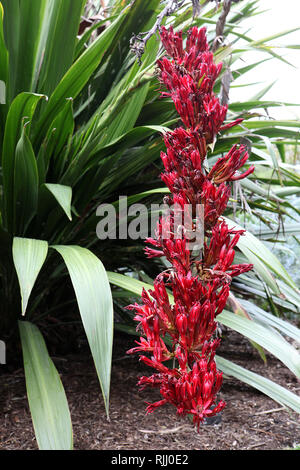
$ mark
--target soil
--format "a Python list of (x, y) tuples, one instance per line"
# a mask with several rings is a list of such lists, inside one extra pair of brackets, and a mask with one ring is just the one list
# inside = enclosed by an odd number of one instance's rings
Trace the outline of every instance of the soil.
[[(225, 377), (219, 398), (223, 399), (228, 403), (222, 414), (220, 423), (202, 425), (198, 434), (187, 416), (183, 419), (176, 416), (176, 409), (170, 405), (159, 408), (152, 414), (145, 415), (146, 402), (153, 402), (159, 399), (159, 392), (154, 389), (139, 391), (136, 385), (139, 376), (151, 373), (151, 370), (138, 361), (138, 357), (126, 355), (126, 351), (133, 346), (135, 338), (116, 332), (114, 342), (110, 405), (110, 421), (107, 420), (98, 381), (90, 354), (85, 347), (81, 353), (53, 358), (62, 380), (68, 400), (72, 418), (74, 438), (74, 448), (78, 450), (273, 450), (290, 449), (300, 444), (300, 422), (299, 415), (284, 408), (279, 404), (255, 389), (233, 378)], [(33, 450), (37, 447), (27, 401), (23, 369), (6, 372), (1, 365), (0, 422), (0, 449), (11, 450)], [(218, 350), (219, 355), (270, 379), (299, 395), (300, 385), (294, 375), (274, 357), (267, 354), (267, 364), (263, 362), (258, 353), (246, 339), (235, 332), (228, 330), (223, 335), (222, 346)]]

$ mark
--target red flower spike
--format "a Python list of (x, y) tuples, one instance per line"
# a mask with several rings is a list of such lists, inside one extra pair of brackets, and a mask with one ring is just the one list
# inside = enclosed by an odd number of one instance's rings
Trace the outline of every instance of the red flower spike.
[[(160, 95), (172, 98), (183, 125), (164, 135), (166, 151), (161, 153), (164, 170), (161, 177), (172, 194), (168, 197), (169, 211), (160, 218), (154, 237), (147, 238), (145, 252), (149, 258), (165, 257), (171, 266), (154, 280), (154, 289), (142, 292), (141, 305), (136, 303), (127, 307), (136, 312), (134, 319), (139, 323), (137, 329), (143, 336), (128, 353), (140, 353), (140, 360), (158, 372), (148, 377), (142, 376), (137, 384), (143, 389), (148, 386), (158, 388), (162, 399), (152, 404), (147, 403), (147, 413), (151, 413), (157, 408), (169, 403), (176, 407), (178, 416), (191, 415), (197, 430), (204, 420), (221, 412), (225, 406), (223, 399), (217, 403), (216, 399), (222, 384), (222, 373), (216, 370), (215, 354), (221, 340), (216, 338), (217, 316), (223, 311), (228, 298), (232, 278), (253, 269), (251, 264), (234, 264), (235, 248), (244, 230), (230, 229), (222, 217), (231, 195), (230, 182), (244, 178), (253, 172), (255, 167), (251, 166), (244, 172), (239, 172), (248, 159), (246, 147), (234, 145), (226, 155), (218, 159), (209, 171), (206, 166), (208, 146), (215, 141), (217, 134), (241, 123), (242, 119), (224, 125), (228, 106), (222, 106), (213, 92), (214, 84), (221, 71), (222, 64), (215, 64), (206, 39), (206, 29), (194, 27), (188, 31), (185, 49), (181, 32), (176, 32), (171, 28), (161, 27), (161, 40), (169, 57), (164, 57), (157, 62), (160, 81), (165, 90)], [(189, 248), (190, 235), (196, 233), (197, 205), (203, 205), (202, 225), (205, 237), (200, 257)], [(192, 210), (181, 225), (181, 218), (185, 213), (186, 204)], [(169, 299), (168, 291), (173, 295), (173, 301)]]
[(220, 158), (213, 167), (207, 176), (211, 180), (218, 184), (227, 181), (232, 181), (244, 178), (254, 171), (254, 166), (251, 166), (245, 173), (240, 175), (236, 175), (236, 171), (238, 170), (245, 164), (249, 157), (247, 152), (245, 146), (240, 146), (238, 149), (236, 145), (231, 148), (228, 154), (224, 157)]

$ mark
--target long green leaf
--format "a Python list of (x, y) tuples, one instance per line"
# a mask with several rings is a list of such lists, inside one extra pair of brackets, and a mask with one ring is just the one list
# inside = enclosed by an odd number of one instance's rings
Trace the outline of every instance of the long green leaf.
[(43, 17), (41, 34), (37, 58), (36, 72), (34, 79), (34, 87), (33, 91), (50, 95), (53, 91), (72, 64), (80, 21), (84, 5), (87, 0), (53, 0), (50, 2), (46, 0), (46, 9)]
[[(36, 56), (38, 48), (41, 25), (40, 19), (44, 14), (46, 4), (45, 0), (33, 0), (29, 2), (23, 1), (19, 2), (19, 13), (16, 9), (13, 11), (7, 11), (7, 20), (11, 21), (12, 16), (19, 14), (18, 36), (16, 36), (17, 41), (14, 45), (14, 49), (9, 51), (10, 58), (12, 58), (10, 70), (10, 98), (13, 98), (23, 91), (33, 92), (32, 83), (36, 66)], [(11, 57), (16, 54), (16, 58)]]
[(135, 294), (138, 296), (141, 296), (143, 288), (146, 289), (153, 289), (153, 285), (143, 282), (129, 276), (124, 275), (122, 274), (111, 272), (107, 272), (107, 275), (110, 283)]
[(38, 445), (40, 450), (71, 450), (73, 446), (73, 440), (71, 419), (67, 401), (63, 386), (59, 375), (49, 355), (43, 338), (37, 327), (32, 323), (23, 321), (19, 321), (19, 328), (21, 339), (23, 355), (27, 392), (33, 424)]
[(25, 235), (26, 230), (37, 211), (39, 182), (38, 171), (36, 159), (29, 139), (26, 132), (26, 127), (25, 125), (22, 134), (22, 135), (17, 145), (15, 153), (14, 184), (14, 214), (13, 229), (15, 234), (20, 235)]
[(3, 184), (3, 192), (4, 196), (3, 205), (3, 225), (11, 231), (14, 211), (14, 194), (13, 190), (14, 180), (15, 150), (23, 130), (23, 118), (26, 118), (27, 127), (27, 131), (29, 134), (30, 126), (30, 122), (34, 114), (37, 105), (41, 98), (45, 96), (25, 92), (20, 94), (16, 97), (11, 105), (7, 116), (4, 136), (2, 158)]
[(35, 283), (37, 277), (43, 265), (47, 255), (48, 247), (47, 241), (41, 240), (16, 237), (13, 240), (13, 246), (12, 248), (14, 265), (16, 270), (19, 282), (22, 301), (22, 315), (24, 315), (26, 310), (30, 294)]
[(279, 403), (290, 408), (299, 413), (300, 413), (300, 397), (281, 386), (266, 378), (261, 376), (219, 356), (215, 356), (217, 366), (225, 375), (232, 376), (238, 379), (257, 389)]
[(275, 328), (281, 332), (284, 335), (288, 336), (296, 341), (300, 344), (300, 329), (298, 328), (288, 321), (282, 318), (276, 316), (266, 311), (259, 307), (254, 303), (244, 299), (239, 299), (239, 301), (246, 310), (253, 318), (264, 325), (268, 328)]
[(87, 249), (77, 246), (70, 246), (56, 245), (52, 246), (63, 258), (69, 272), (76, 296), (83, 324), (94, 361), (101, 387), (107, 413), (109, 409), (109, 398), (113, 333), (113, 307), (110, 287), (105, 270), (100, 260), (92, 253)]
[[(147, 138), (155, 133), (159, 133), (163, 134), (169, 130), (167, 127), (150, 125), (152, 126), (146, 126), (136, 127), (127, 132), (123, 135), (118, 137), (103, 147), (99, 143), (97, 147), (95, 140), (88, 142), (84, 148), (77, 154), (77, 159), (72, 161), (62, 178), (62, 182), (65, 184), (70, 184), (75, 181), (81, 176), (83, 172), (87, 167), (94, 168), (94, 166), (107, 156), (110, 156), (123, 150), (133, 147), (139, 142)], [(136, 161), (131, 157), (131, 163), (134, 167), (136, 165)]]
[(285, 103), (278, 101), (261, 101), (257, 99), (256, 100), (252, 99), (252, 100), (240, 102), (234, 102), (230, 104), (229, 105), (229, 109), (234, 112), (249, 111), (252, 109), (259, 108), (268, 109), (266, 108), (274, 107), (291, 106), (291, 107), (295, 106), (299, 106), (298, 104), (294, 103)]
[[(277, 126), (282, 127), (294, 127), (298, 128), (300, 127), (300, 123), (298, 121), (288, 120), (270, 120), (264, 119), (260, 121), (255, 120), (251, 120), (243, 122), (242, 125), (249, 129), (260, 129), (268, 127), (272, 127), (272, 128)], [(280, 129), (281, 133), (284, 130)]]
[(296, 350), (277, 332), (275, 332), (271, 329), (259, 324), (255, 321), (240, 316), (226, 310), (225, 310), (217, 317), (219, 322), (226, 326), (231, 328), (254, 341), (261, 346), (266, 349), (285, 364), (299, 379), (300, 377), (300, 356)]
[(299, 27), (295, 28), (294, 28), (282, 31), (258, 40), (252, 42), (251, 45), (251, 46), (255, 46), (260, 45), (264, 43), (280, 37), (285, 36), (300, 29)]
[[(91, 85), (92, 92), (95, 92), (95, 97), (90, 106), (92, 113), (96, 112), (97, 105), (104, 100), (112, 88), (118, 88), (120, 73), (120, 69), (127, 66), (128, 56), (128, 48), (130, 41), (134, 34), (138, 34), (149, 30), (156, 19), (156, 10), (161, 2), (158, 0), (149, 0), (146, 2), (143, 0), (135, 0), (130, 4), (130, 8), (121, 13), (124, 19), (118, 30), (118, 34), (115, 39), (111, 44), (107, 52), (108, 58), (100, 80), (96, 77), (92, 80)], [(147, 47), (147, 51), (143, 56), (143, 60), (141, 65), (135, 64), (134, 68), (138, 71), (144, 67), (146, 62), (155, 54), (159, 43), (155, 37), (156, 44), (151, 38)], [(131, 121), (137, 110), (132, 107), (132, 116), (128, 115), (129, 121)], [(120, 130), (119, 135), (125, 131)], [(137, 94), (143, 94), (140, 90)], [(127, 4), (124, 1), (123, 5)]]
[(4, 38), (7, 49), (9, 52), (8, 61), (8, 71), (9, 79), (7, 83), (7, 92), (8, 102), (10, 103), (14, 94), (14, 82), (16, 79), (16, 72), (18, 65), (18, 48), (20, 32), (20, 6), (18, 0), (2, 0), (2, 4), (4, 12), (4, 19), (3, 23), (4, 33)]
[(55, 117), (60, 111), (66, 99), (71, 97), (75, 99), (87, 82), (92, 74), (100, 63), (107, 49), (116, 36), (118, 29), (124, 18), (121, 14), (92, 44), (77, 60), (69, 69), (56, 87), (51, 96), (35, 129), (35, 144), (39, 145), (46, 134)]

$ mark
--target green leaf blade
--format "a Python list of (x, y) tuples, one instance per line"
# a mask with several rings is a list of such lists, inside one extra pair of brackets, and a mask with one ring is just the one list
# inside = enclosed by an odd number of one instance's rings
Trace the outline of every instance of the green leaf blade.
[(48, 249), (48, 243), (43, 240), (31, 239), (18, 237), (14, 237), (12, 250), (13, 254), (13, 259), (19, 282), (22, 301), (22, 315), (25, 315), (26, 310), (29, 298), (37, 277), (43, 265), (47, 255)]
[(55, 198), (66, 214), (70, 221), (72, 220), (71, 209), (72, 192), (72, 188), (71, 187), (59, 184), (54, 184), (46, 183), (45, 186)]
[(40, 93), (44, 93), (50, 95), (66, 72), (71, 67), (73, 59), (76, 43), (80, 20), (86, 0), (65, 0), (62, 2), (59, 0), (53, 0), (50, 2), (46, 0), (46, 7), (42, 21), (42, 28), (37, 56), (37, 61), (36, 72), (34, 78), (34, 90)]
[(27, 128), (27, 133), (29, 133), (30, 126), (30, 122), (34, 114), (37, 105), (41, 98), (45, 98), (44, 96), (25, 92), (20, 94), (16, 97), (11, 105), (7, 116), (3, 141), (2, 161), (3, 181), (3, 224), (8, 230), (12, 229), (12, 222), (14, 210), (14, 193), (13, 189), (14, 183), (15, 157), (15, 150), (18, 142), (22, 134), (24, 124), (22, 119), (26, 118)]
[(228, 360), (219, 356), (215, 356), (217, 366), (225, 375), (232, 376), (240, 380), (257, 389), (279, 403), (292, 409), (298, 413), (300, 413), (300, 397), (281, 386), (270, 380), (244, 368)]
[(71, 450), (73, 446), (72, 424), (70, 414), (66, 397), (60, 377), (49, 355), (43, 338), (40, 332), (36, 326), (29, 322), (19, 321), (19, 328), (22, 346), (27, 392), (33, 424), (38, 445), (40, 450)]
[(13, 229), (15, 234), (20, 235), (24, 235), (28, 226), (36, 213), (37, 209), (38, 200), (39, 180), (37, 163), (31, 143), (26, 133), (25, 125), (22, 134), (22, 135), (16, 147), (15, 156), (14, 181), (14, 212)]
[(92, 253), (88, 249), (77, 246), (70, 246), (57, 245), (52, 246), (63, 258), (68, 270), (75, 292), (83, 324), (87, 337), (97, 372), (105, 404), (107, 415), (109, 408), (109, 397), (110, 385), (111, 363), (113, 336), (113, 307), (111, 291), (106, 272), (100, 260)]
[(71, 98), (75, 99), (88, 81), (92, 74), (99, 65), (107, 49), (113, 40), (123, 19), (121, 14), (92, 44), (77, 60), (68, 70), (50, 96), (49, 102), (45, 108), (41, 117), (36, 127), (35, 134), (35, 145), (39, 146), (44, 135), (46, 135), (51, 123), (59, 112), (66, 99)]
[(225, 310), (217, 317), (219, 322), (228, 327), (231, 328), (254, 341), (261, 346), (266, 349), (285, 364), (299, 379), (300, 377), (300, 356), (296, 350), (286, 341), (283, 338), (278, 332), (274, 332), (272, 329), (259, 324), (255, 321), (244, 318), (229, 311)]

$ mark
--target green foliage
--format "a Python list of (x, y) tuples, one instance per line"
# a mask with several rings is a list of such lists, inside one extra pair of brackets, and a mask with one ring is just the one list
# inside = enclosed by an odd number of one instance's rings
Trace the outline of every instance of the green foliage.
[[(68, 449), (72, 447), (72, 433), (68, 407), (60, 380), (38, 327), (41, 319), (46, 326), (49, 310), (64, 320), (66, 302), (73, 298), (79, 312), (91, 351), (108, 413), (114, 306), (115, 328), (133, 333), (132, 319), (123, 307), (139, 296), (143, 285), (152, 283), (158, 269), (156, 263), (145, 260), (142, 241), (98, 241), (95, 232), (97, 223), (96, 208), (102, 202), (115, 202), (119, 195), (127, 195), (130, 201), (160, 202), (166, 190), (159, 179), (160, 152), (163, 148), (161, 133), (170, 126), (177, 125), (177, 115), (171, 103), (160, 99), (155, 67), (160, 45), (155, 35), (149, 40), (140, 66), (128, 49), (132, 34), (150, 30), (162, 6), (159, 0), (125, 2), (118, 0), (110, 0), (108, 17), (98, 23), (102, 32), (94, 37), (96, 26), (91, 26), (81, 37), (77, 35), (85, 0), (2, 0), (0, 12), (0, 133), (1, 185), (0, 254), (1, 340), (20, 332), (29, 402), (38, 443), (41, 449)], [(285, 339), (299, 340), (299, 331), (284, 318), (297, 318), (300, 307), (300, 293), (294, 282), (266, 243), (277, 235), (273, 217), (300, 212), (289, 202), (289, 191), (299, 192), (300, 177), (286, 159), (286, 145), (296, 148), (300, 125), (297, 121), (275, 121), (258, 113), (263, 109), (280, 104), (263, 101), (263, 92), (248, 101), (229, 104), (228, 121), (244, 116), (244, 123), (223, 134), (211, 152), (209, 163), (237, 142), (247, 142), (251, 151), (250, 163), (255, 162), (255, 174), (234, 186), (232, 203), (226, 217), (242, 226), (245, 208), (254, 224), (265, 223), (265, 235), (248, 233), (240, 243), (237, 262), (247, 259), (255, 265), (254, 272), (243, 275), (232, 286), (236, 306), (222, 316), (223, 323), (249, 338), (263, 356), (262, 348), (267, 349), (295, 373), (299, 375), (299, 354)], [(239, 13), (233, 8), (223, 34), (233, 38), (230, 45), (218, 48), (215, 61), (222, 60), (231, 69), (234, 80), (260, 63), (240, 64), (238, 60), (246, 50), (262, 50), (273, 60), (281, 59), (268, 45), (270, 38), (254, 40), (241, 32), (242, 19), (257, 12), (258, 1), (238, 2)], [(248, 383), (294, 410), (299, 410), (299, 398), (270, 381), (219, 357), (218, 365), (224, 372)], [(211, 41), (220, 10), (209, 2), (194, 23), (207, 26)], [(179, 29), (188, 29), (192, 23), (192, 7), (187, 5), (165, 21)], [(221, 80), (217, 84), (217, 93), (223, 86)], [(69, 292), (68, 274), (73, 287)]]

